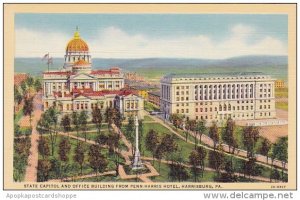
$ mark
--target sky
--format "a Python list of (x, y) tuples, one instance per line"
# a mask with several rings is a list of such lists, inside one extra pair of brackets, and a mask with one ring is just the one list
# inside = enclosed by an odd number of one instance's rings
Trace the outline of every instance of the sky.
[(48, 52), (54, 57), (63, 57), (65, 53), (65, 48), (68, 42), (72, 38), (77, 25), (79, 29), (81, 37), (89, 45), (91, 57), (98, 58), (188, 58), (211, 59), (221, 59), (240, 56), (255, 55), (287, 55), (288, 27), (288, 19), (287, 15), (254, 14), (250, 15), (238, 14), (16, 14), (15, 19), (15, 57), (41, 57)]

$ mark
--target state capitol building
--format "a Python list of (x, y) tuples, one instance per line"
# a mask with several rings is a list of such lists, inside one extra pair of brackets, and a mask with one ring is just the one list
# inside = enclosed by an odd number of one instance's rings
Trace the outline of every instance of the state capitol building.
[(127, 117), (130, 115), (136, 115), (143, 119), (144, 102), (141, 97), (134, 95), (132, 91), (124, 89), (124, 79), (123, 75), (118, 67), (114, 67), (107, 70), (92, 70), (92, 61), (88, 46), (85, 41), (81, 39), (78, 29), (76, 31), (73, 38), (68, 43), (66, 47), (66, 52), (64, 58), (64, 65), (62, 69), (57, 71), (48, 71), (43, 73), (43, 98), (44, 110), (47, 110), (49, 107), (54, 106), (62, 113), (70, 113), (74, 111), (80, 111), (84, 110), (90, 112), (97, 106), (103, 111), (109, 107), (113, 107), (119, 110), (123, 117)]

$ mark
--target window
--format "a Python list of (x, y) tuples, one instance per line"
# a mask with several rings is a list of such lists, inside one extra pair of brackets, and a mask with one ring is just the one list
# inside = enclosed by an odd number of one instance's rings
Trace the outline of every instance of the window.
[(196, 108), (195, 111), (198, 112), (198, 108)]

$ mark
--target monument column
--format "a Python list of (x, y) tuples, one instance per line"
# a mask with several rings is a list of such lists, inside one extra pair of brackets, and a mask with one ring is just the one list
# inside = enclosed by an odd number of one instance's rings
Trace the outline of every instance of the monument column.
[(136, 170), (143, 168), (140, 155), (139, 148), (139, 142), (138, 129), (139, 125), (138, 121), (138, 117), (136, 115), (135, 120), (136, 131), (135, 144), (135, 151), (133, 164), (133, 168), (131, 169)]

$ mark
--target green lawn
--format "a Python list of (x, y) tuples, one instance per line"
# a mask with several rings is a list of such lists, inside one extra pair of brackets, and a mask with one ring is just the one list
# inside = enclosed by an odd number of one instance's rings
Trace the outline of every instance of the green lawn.
[(150, 116), (146, 115), (144, 117), (144, 121), (154, 121)]
[(144, 109), (149, 112), (155, 111), (159, 111), (160, 110), (159, 107), (158, 107), (152, 103), (147, 101), (144, 101)]
[[(87, 126), (87, 130), (95, 130), (96, 129), (96, 125), (92, 123), (88, 123)], [(102, 124), (101, 129), (102, 130), (108, 129), (108, 124)], [(76, 131), (73, 124), (71, 124), (71, 131)], [(57, 129), (57, 130), (62, 131), (63, 131), (63, 127), (59, 126)]]

